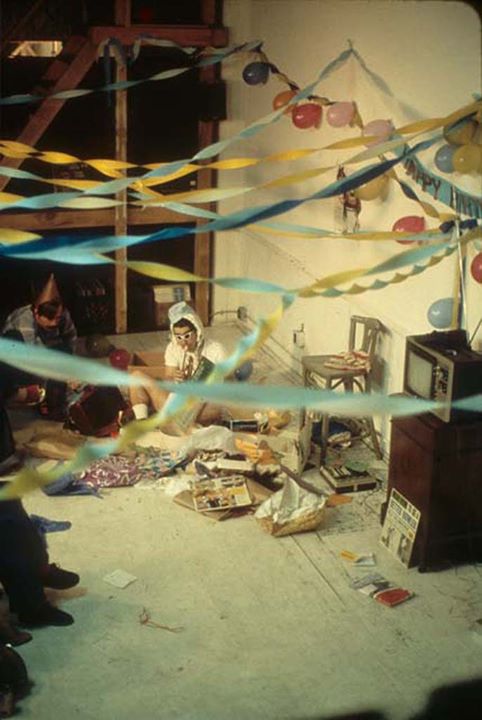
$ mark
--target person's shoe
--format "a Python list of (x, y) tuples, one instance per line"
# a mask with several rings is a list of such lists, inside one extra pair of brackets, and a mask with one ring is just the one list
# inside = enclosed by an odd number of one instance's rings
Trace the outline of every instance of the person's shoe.
[(74, 624), (74, 618), (69, 614), (47, 603), (45, 603), (34, 612), (26, 615), (18, 613), (18, 624), (24, 627), (31, 628), (35, 628), (47, 626), (66, 626)]
[(0, 463), (0, 477), (12, 474), (17, 471), (21, 469), (24, 463), (24, 459), (19, 453), (15, 452), (7, 458)]
[(32, 635), (28, 632), (19, 630), (9, 623), (3, 622), (0, 625), (0, 642), (14, 646), (18, 646), (26, 643), (32, 640)]
[(78, 584), (80, 580), (79, 575), (73, 572), (65, 570), (54, 564), (49, 564), (42, 569), (40, 576), (41, 581), (44, 587), (60, 590), (72, 588)]

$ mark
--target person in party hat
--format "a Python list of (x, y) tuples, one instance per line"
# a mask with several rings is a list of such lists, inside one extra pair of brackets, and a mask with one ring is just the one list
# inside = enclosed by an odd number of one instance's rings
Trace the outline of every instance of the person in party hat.
[(47, 347), (73, 353), (76, 345), (77, 333), (68, 309), (63, 304), (54, 275), (51, 274), (42, 290), (32, 304), (23, 306), (16, 309), (7, 317), (3, 329), (3, 334), (12, 337), (16, 334), (18, 338), (27, 343), (36, 344), (41, 344)]
[[(8, 315), (2, 331), (2, 335), (11, 339), (31, 344), (43, 345), (48, 348), (69, 353), (75, 353), (77, 337), (77, 332), (68, 309), (64, 305), (54, 275), (51, 274), (43, 288), (32, 304), (23, 306), (16, 309)], [(51, 380), (45, 383), (45, 393), (41, 388), (36, 377), (26, 381), (24, 373), (20, 373), (15, 384), (16, 388), (32, 383), (27, 400), (31, 404), (39, 403), (42, 414), (53, 419), (62, 419), (65, 410), (66, 394), (66, 384)], [(38, 393), (36, 398), (34, 391), (36, 384), (38, 389)], [(46, 395), (43, 402), (42, 394)]]

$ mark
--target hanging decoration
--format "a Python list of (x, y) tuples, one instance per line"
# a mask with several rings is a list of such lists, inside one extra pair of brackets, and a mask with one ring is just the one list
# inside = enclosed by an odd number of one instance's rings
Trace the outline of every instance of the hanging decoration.
[(478, 123), (474, 119), (470, 119), (459, 122), (454, 125), (446, 126), (444, 129), (444, 137), (447, 142), (452, 145), (465, 145), (471, 143), (477, 129)]
[(272, 106), (273, 106), (274, 111), (286, 106), (285, 114), (291, 114), (294, 108), (294, 104), (290, 104), (292, 99), (296, 96), (296, 90), (286, 90), (277, 94), (273, 100)]
[(472, 260), (470, 268), (471, 274), (474, 280), (478, 283), (482, 283), (482, 252), (479, 252)]
[[(337, 200), (341, 205), (341, 224), (340, 231), (347, 233), (357, 232), (360, 228), (359, 217), (361, 210), (361, 201), (353, 191), (345, 191)], [(347, 177), (343, 166), (340, 166), (337, 173), (337, 181)]]
[(463, 174), (468, 174), (477, 172), (480, 170), (482, 159), (482, 149), (480, 146), (473, 144), (465, 144), (455, 149), (452, 158), (453, 170)]
[(317, 102), (307, 102), (298, 104), (293, 110), (291, 114), (293, 124), (300, 129), (318, 128), (321, 126), (322, 116), (322, 106)]
[(354, 190), (354, 194), (359, 200), (368, 201), (379, 199), (384, 199), (388, 186), (389, 178), (387, 174), (383, 174), (361, 185)]
[(344, 127), (348, 125), (352, 126), (356, 113), (356, 106), (354, 102), (335, 102), (328, 107), (326, 114), (327, 123), (333, 127)]
[(245, 82), (249, 85), (255, 85), (264, 84), (268, 81), (270, 69), (269, 63), (256, 61), (248, 64), (244, 69), (242, 75)]
[(437, 329), (445, 329), (450, 327), (452, 323), (453, 310), (454, 306), (454, 299), (451, 297), (445, 297), (437, 300), (430, 305), (427, 314), (427, 319), (432, 326)]
[(389, 139), (394, 131), (394, 126), (391, 120), (386, 120), (378, 119), (370, 122), (363, 126), (362, 134), (368, 139), (369, 137), (373, 138), (369, 141), (367, 139), (366, 145), (369, 146), (374, 145)]
[[(425, 231), (426, 225), (425, 218), (422, 216), (405, 216), (395, 222), (392, 227), (392, 232), (407, 233), (421, 233)], [(414, 240), (406, 239), (397, 239), (397, 242), (401, 244), (411, 244)]]
[(453, 156), (456, 149), (455, 146), (448, 144), (443, 144), (437, 151), (435, 155), (434, 162), (436, 166), (441, 172), (448, 173), (452, 173), (454, 169), (453, 160)]
[(461, 190), (441, 177), (429, 171), (414, 154), (404, 160), (403, 165), (405, 171), (413, 180), (417, 184), (421, 187), (424, 192), (428, 192), (433, 198), (454, 209), (460, 215), (465, 215), (475, 218), (482, 218), (482, 198), (470, 194)]

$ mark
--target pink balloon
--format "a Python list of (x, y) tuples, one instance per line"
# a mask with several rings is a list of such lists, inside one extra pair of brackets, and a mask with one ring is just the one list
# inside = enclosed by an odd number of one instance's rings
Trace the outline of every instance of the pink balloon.
[(368, 146), (376, 144), (389, 138), (394, 129), (393, 123), (389, 120), (380, 120), (382, 119), (372, 121), (365, 125), (363, 129), (363, 136), (373, 136), (377, 137), (377, 140), (371, 141), (366, 143)]
[[(392, 232), (402, 232), (413, 233), (424, 232), (426, 225), (424, 216), (405, 216), (395, 222), (392, 227)], [(402, 240), (396, 240), (401, 244), (408, 244), (414, 241), (409, 240)]]
[(322, 107), (317, 103), (306, 102), (308, 103), (301, 103), (295, 107), (292, 113), (292, 120), (294, 125), (300, 129), (306, 129), (312, 127), (320, 127), (322, 116)]
[(326, 115), (327, 123), (333, 127), (342, 127), (348, 125), (353, 119), (355, 112), (355, 107), (353, 102), (336, 102), (328, 108)]

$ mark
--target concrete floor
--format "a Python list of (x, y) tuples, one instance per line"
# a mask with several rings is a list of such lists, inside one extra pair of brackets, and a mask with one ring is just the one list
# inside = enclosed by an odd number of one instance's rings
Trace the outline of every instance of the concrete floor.
[[(71, 530), (48, 534), (51, 559), (81, 574), (81, 587), (55, 595), (56, 602), (76, 617), (73, 627), (37, 629), (32, 643), (19, 648), (35, 684), (31, 696), (20, 703), (23, 716), (43, 720), (62, 718), (130, 720), (134, 717), (191, 720), (261, 720), (329, 718), (376, 709), (394, 720), (407, 719), (422, 710), (431, 689), (482, 675), (482, 637), (472, 628), (482, 615), (481, 568), (475, 565), (458, 566), (442, 572), (419, 574), (416, 569), (407, 570), (379, 544), (378, 510), (385, 490), (353, 494), (353, 503), (328, 509), (325, 523), (318, 531), (275, 539), (264, 532), (251, 515), (219, 523), (177, 505), (159, 488), (132, 488), (105, 490), (103, 500), (92, 496), (48, 497), (39, 491), (25, 498), (26, 510), (52, 519), (72, 521)], [(350, 579), (360, 575), (339, 556), (342, 549), (376, 554), (376, 571), (416, 593), (415, 598), (395, 608), (387, 608), (349, 587)], [(113, 587), (102, 579), (117, 568), (132, 574), (138, 579), (123, 590)], [(155, 626), (140, 623), (145, 609)], [(315, 469), (305, 475), (314, 482), (320, 482)]]

